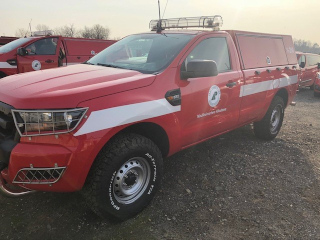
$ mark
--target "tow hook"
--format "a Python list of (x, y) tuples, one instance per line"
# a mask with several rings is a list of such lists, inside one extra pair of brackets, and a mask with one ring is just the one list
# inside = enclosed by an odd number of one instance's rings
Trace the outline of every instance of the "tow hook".
[(23, 190), (17, 190), (9, 188), (6, 184), (5, 181), (1, 175), (0, 173), (0, 194), (1, 194), (6, 197), (18, 197), (29, 194), (34, 192), (36, 191), (30, 190), (25, 189)]
[(291, 102), (290, 105), (292, 106), (296, 106), (296, 102)]

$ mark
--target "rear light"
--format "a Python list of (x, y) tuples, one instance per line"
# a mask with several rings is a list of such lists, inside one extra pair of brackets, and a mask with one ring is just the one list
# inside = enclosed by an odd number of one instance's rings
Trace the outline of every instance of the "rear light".
[(80, 109), (62, 110), (41, 110), (37, 111), (29, 110), (12, 110), (13, 115), (16, 127), (19, 133), (22, 137), (25, 136), (48, 135), (67, 133), (72, 131), (78, 126), (88, 109), (89, 108), (78, 108)]

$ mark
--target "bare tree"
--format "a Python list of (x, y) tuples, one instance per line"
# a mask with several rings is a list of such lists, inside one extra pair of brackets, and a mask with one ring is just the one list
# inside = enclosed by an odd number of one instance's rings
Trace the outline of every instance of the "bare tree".
[(83, 30), (81, 32), (81, 37), (86, 38), (93, 38), (93, 33), (91, 28), (85, 26)]
[(109, 28), (101, 26), (100, 24), (97, 24), (92, 27), (93, 33), (94, 34), (93, 38), (98, 39), (108, 39), (110, 31)]
[(63, 27), (56, 28), (55, 27), (54, 32), (56, 35), (60, 35), (66, 37), (75, 37), (77, 35), (77, 31), (75, 27), (74, 28), (74, 24), (69, 24), (71, 25), (66, 25)]
[(82, 31), (81, 30), (81, 35), (83, 38), (100, 39), (108, 39), (109, 37), (110, 31), (108, 27), (104, 27), (99, 24), (97, 24), (92, 27), (86, 27), (86, 25)]
[[(110, 29), (99, 24), (93, 25), (95, 26), (89, 27), (85, 26), (82, 30), (78, 31), (75, 27), (74, 24), (69, 24), (71, 25), (66, 25), (62, 27), (58, 27), (54, 29), (54, 34), (59, 35), (66, 37), (80, 37), (94, 39), (108, 39), (110, 34)], [(39, 24), (34, 28), (38, 31), (45, 31), (49, 30), (49, 26), (48, 26), (44, 24)], [(28, 33), (28, 30), (21, 28), (16, 31), (16, 36), (23, 37)], [(117, 38), (117, 40), (119, 39), (121, 38)]]
[(23, 28), (18, 28), (20, 29), (16, 30), (15, 35), (17, 37), (25, 37), (27, 34), (28, 32), (29, 31)]
[(74, 24), (70, 24), (69, 26), (65, 26), (66, 35), (69, 37), (74, 37), (76, 34), (76, 27), (75, 29)]

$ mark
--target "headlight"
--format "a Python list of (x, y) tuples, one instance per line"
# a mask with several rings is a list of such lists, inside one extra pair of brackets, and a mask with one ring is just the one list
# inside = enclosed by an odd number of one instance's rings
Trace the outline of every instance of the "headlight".
[(17, 130), (21, 136), (28, 136), (43, 135), (58, 134), (70, 132), (74, 130), (78, 125), (84, 116), (88, 109), (86, 108), (78, 108), (80, 109), (62, 110), (41, 110), (37, 111), (31, 110), (12, 110), (12, 112)]

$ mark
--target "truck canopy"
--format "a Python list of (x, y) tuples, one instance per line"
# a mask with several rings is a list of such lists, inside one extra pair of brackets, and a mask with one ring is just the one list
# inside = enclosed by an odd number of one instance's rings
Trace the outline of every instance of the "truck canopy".
[[(79, 56), (94, 55), (105, 49), (107, 46), (106, 42), (110, 42), (109, 46), (110, 45), (111, 45), (116, 41), (110, 40), (105, 40), (89, 39), (69, 38), (63, 38), (64, 43), (65, 42), (68, 54), (68, 55), (73, 56)], [(93, 48), (93, 44), (94, 42), (94, 46)]]
[(279, 66), (284, 65), (297, 64), (297, 60), (293, 43), (291, 36), (287, 35), (264, 34), (260, 33), (247, 32), (231, 30), (226, 31), (231, 35), (235, 43), (240, 59), (242, 69), (251, 69), (258, 68)]

